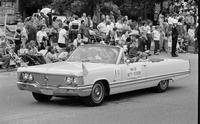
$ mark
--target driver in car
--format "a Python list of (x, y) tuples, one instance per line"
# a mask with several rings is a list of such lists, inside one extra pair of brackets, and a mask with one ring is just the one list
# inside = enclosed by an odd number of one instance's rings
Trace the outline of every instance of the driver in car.
[(138, 40), (135, 35), (131, 35), (130, 33), (130, 40), (127, 45), (127, 55), (131, 62), (135, 62), (142, 61), (142, 57), (143, 59), (145, 57), (145, 53), (144, 53), (140, 51), (139, 52), (138, 44)]

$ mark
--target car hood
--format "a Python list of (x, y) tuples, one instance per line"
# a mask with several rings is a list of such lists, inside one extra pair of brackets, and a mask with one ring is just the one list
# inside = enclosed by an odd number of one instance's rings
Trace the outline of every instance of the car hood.
[(113, 66), (113, 64), (94, 63), (84, 62), (85, 63), (79, 62), (56, 62), (58, 63), (42, 64), (44, 65), (31, 66), (18, 68), (17, 72), (25, 72), (38, 73), (49, 74), (66, 75), (70, 75), (83, 76), (83, 72), (84, 68), (87, 72), (89, 72), (93, 70), (104, 69), (108, 67)]

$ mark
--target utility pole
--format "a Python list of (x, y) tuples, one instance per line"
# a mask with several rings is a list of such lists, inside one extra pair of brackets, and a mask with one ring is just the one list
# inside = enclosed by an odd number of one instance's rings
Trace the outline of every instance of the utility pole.
[(6, 38), (6, 33), (7, 21), (7, 12), (5, 11), (4, 26), (4, 35)]

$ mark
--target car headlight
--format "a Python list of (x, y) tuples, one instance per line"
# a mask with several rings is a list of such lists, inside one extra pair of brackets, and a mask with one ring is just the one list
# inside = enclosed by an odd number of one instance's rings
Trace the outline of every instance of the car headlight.
[(24, 77), (23, 78), (24, 80), (28, 80), (29, 78), (29, 74), (28, 73), (24, 73)]
[(65, 84), (72, 86), (83, 85), (83, 78), (82, 77), (78, 77), (68, 76), (65, 78)]
[(66, 77), (66, 79), (65, 83), (70, 84), (72, 84), (74, 80), (74, 77)]
[(22, 73), (21, 75), (21, 79), (25, 81), (33, 81), (34, 79), (33, 75), (28, 73)]
[(29, 81), (33, 81), (33, 79), (34, 79), (32, 74), (29, 74), (29, 78), (28, 79)]

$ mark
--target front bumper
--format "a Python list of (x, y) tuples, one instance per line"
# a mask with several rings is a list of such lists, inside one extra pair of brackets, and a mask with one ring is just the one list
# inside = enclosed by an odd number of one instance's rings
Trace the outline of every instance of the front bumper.
[(35, 83), (30, 83), (18, 82), (16, 83), (19, 89), (21, 90), (25, 90), (29, 91), (43, 94), (47, 95), (58, 96), (83, 96), (81, 97), (85, 96), (89, 96), (91, 92), (92, 88), (92, 86), (85, 86), (69, 87), (60, 87), (44, 86), (39, 85), (41, 84)]

